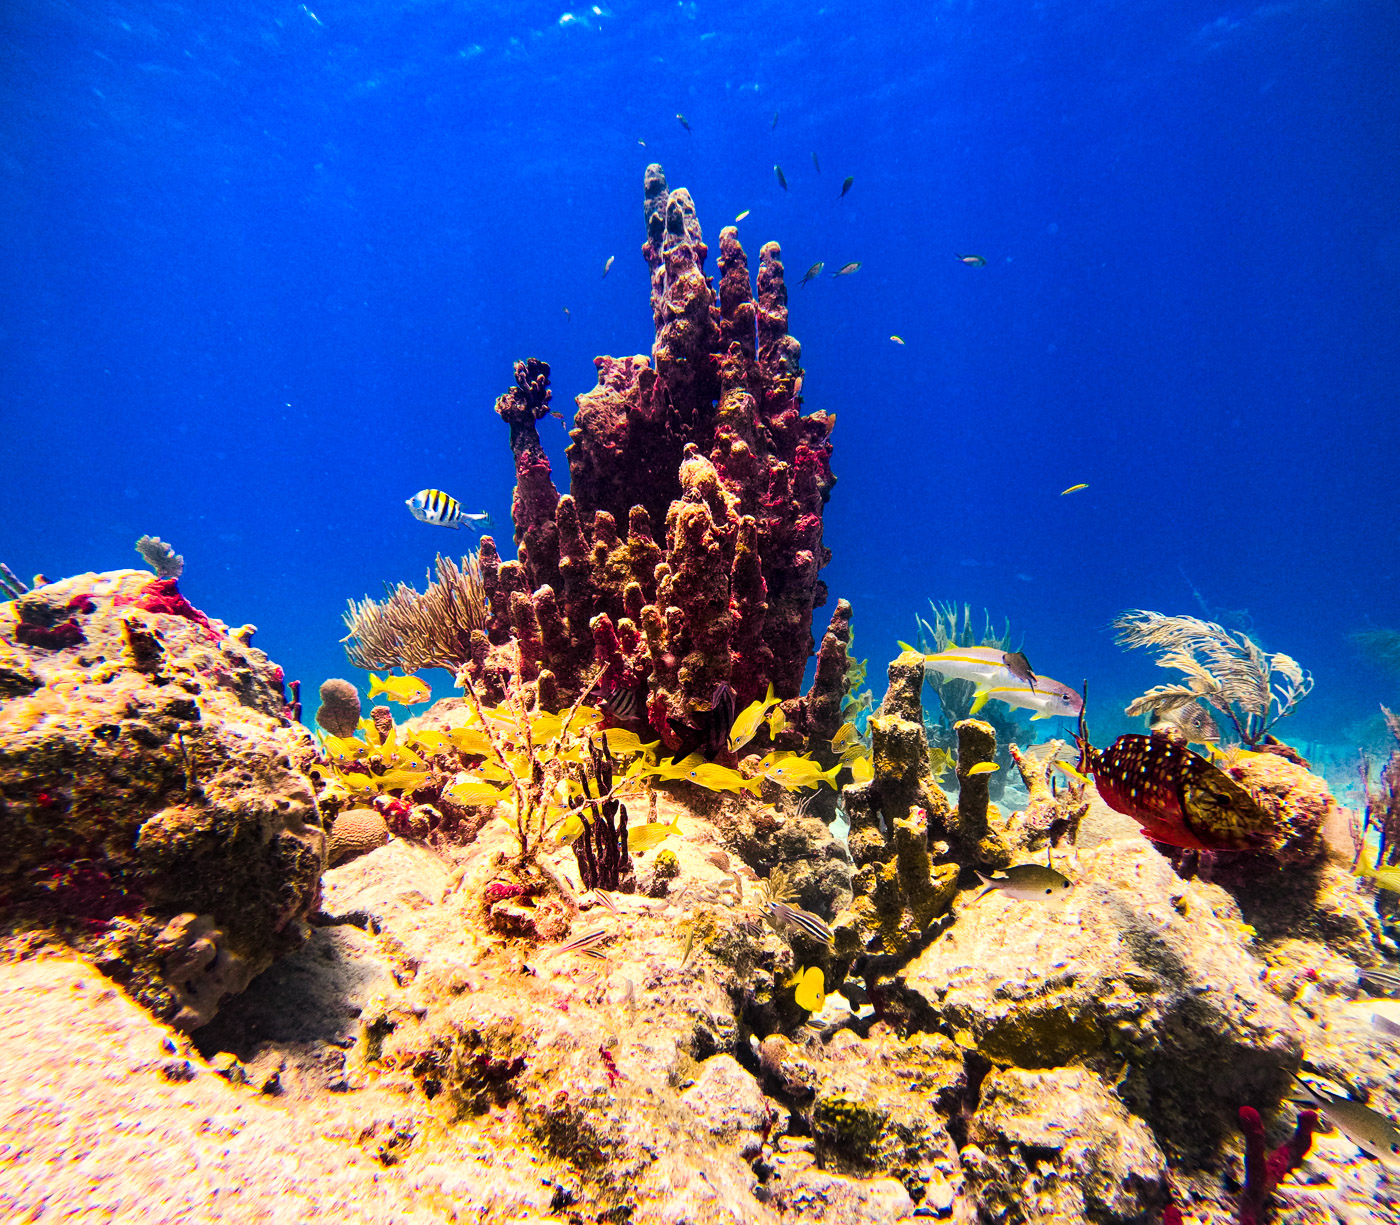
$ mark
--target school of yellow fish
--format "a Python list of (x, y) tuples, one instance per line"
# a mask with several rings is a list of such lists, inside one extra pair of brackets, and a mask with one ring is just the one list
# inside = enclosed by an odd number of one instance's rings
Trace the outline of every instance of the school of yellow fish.
[[(660, 740), (645, 741), (635, 732), (620, 728), (602, 729), (603, 711), (582, 704), (568, 717), (543, 711), (524, 718), (514, 710), (483, 708), (484, 724), (471, 715), (465, 725), (442, 731), (393, 726), (382, 737), (372, 719), (361, 719), (354, 737), (321, 734), (322, 748), (333, 775), (322, 798), (364, 800), (378, 794), (410, 794), (426, 785), (435, 771), (454, 775), (443, 789), (444, 796), (464, 806), (512, 805), (514, 781), (531, 776), (532, 762), (587, 763), (592, 743), (606, 750), (621, 781), (636, 784), (639, 793), (649, 784), (686, 781), (712, 791), (758, 794), (765, 779), (786, 790), (808, 790), (824, 784), (835, 789), (843, 769), (859, 784), (874, 776), (870, 751), (852, 720), (842, 724), (829, 746), (840, 759), (828, 769), (810, 755), (772, 748), (745, 772), (707, 760), (698, 752), (677, 760), (662, 760)], [(782, 705), (770, 685), (766, 695), (737, 714), (728, 736), (728, 749), (737, 754), (765, 727), (773, 738), (787, 727)], [(583, 830), (577, 811), (583, 802), (582, 784), (566, 777), (551, 798), (547, 814), (563, 842), (572, 842)], [(408, 706), (429, 701), (432, 690), (418, 677), (372, 677), (371, 693)], [(681, 832), (677, 824), (647, 823), (629, 829), (629, 847), (640, 854)], [(463, 771), (441, 763), (446, 752), (478, 760)]]

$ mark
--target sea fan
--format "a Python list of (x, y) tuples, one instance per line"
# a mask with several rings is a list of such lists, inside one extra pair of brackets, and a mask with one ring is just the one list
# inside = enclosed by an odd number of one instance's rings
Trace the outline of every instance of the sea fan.
[(1158, 665), (1182, 672), (1183, 681), (1155, 687), (1132, 702), (1125, 711), (1130, 715), (1151, 715), (1182, 727), (1190, 739), (1207, 740), (1213, 722), (1202, 704), (1208, 705), (1230, 720), (1243, 743), (1257, 747), (1279, 720), (1289, 715), (1313, 687), (1313, 679), (1289, 655), (1266, 652), (1243, 632), (1232, 632), (1215, 623), (1188, 616), (1171, 616), (1143, 610), (1128, 610), (1115, 620), (1118, 644), (1129, 648), (1146, 647), (1159, 651)]
[(437, 576), (422, 593), (403, 583), (391, 590), (386, 583), (386, 600), (352, 600), (343, 618), (349, 631), (344, 640), (347, 656), (354, 665), (367, 670), (400, 667), (406, 674), (430, 667), (457, 669), (471, 658), (471, 632), (484, 629), (486, 622), (486, 599), (476, 554), (462, 558), (460, 565), (439, 554), (435, 563)]

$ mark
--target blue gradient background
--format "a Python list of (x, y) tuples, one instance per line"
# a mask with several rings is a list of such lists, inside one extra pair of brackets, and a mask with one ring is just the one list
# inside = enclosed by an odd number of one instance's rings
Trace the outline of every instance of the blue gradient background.
[[(512, 470), (505, 428), (491, 411), (517, 357), (549, 360), (559, 409), (594, 383), (593, 355), (648, 351), (651, 339), (641, 213), (641, 170), (652, 159), (694, 194), (708, 239), (745, 208), (744, 245), (779, 240), (791, 276), (791, 329), (804, 345), (806, 406), (837, 411), (834, 493), (826, 518), (830, 589), (855, 603), (857, 644), (875, 680), (929, 597), (965, 600), (1010, 619), (1036, 669), (1071, 683), (1089, 676), (1095, 732), (1117, 730), (1123, 701), (1166, 675), (1113, 645), (1107, 622), (1127, 606), (1175, 612), (1246, 608), (1265, 647), (1290, 652), (1317, 675), (1317, 690), (1283, 734), (1342, 746), (1375, 733), (1377, 702), (1400, 702), (1400, 679), (1361, 659), (1349, 633), (1400, 624), (1396, 401), (1400, 370), (1400, 7), (1388, 2), (935, 4), (619, 3), (566, 15), (560, 4), (361, 3), (124, 4), (10, 0), (0, 12), (0, 394), (0, 557), (24, 575), (134, 565), (137, 534), (164, 535), (188, 558), (183, 590), (210, 615), (261, 626), (258, 643), (308, 686), (347, 670), (338, 642), (345, 599), (422, 576), (436, 549), (467, 549), (473, 537), (415, 523), (402, 500), (433, 485), (495, 515), (505, 550)], [(862, 260), (858, 275), (795, 288), (802, 269)], [(563, 427), (547, 421), (543, 431), (563, 484)], [(964, 268), (954, 251), (983, 253), (986, 268)]]

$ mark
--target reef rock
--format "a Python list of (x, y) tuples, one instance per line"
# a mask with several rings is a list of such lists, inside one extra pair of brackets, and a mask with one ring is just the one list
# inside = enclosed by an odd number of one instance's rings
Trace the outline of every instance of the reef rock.
[(1238, 1106), (1278, 1100), (1302, 1054), (1301, 1035), (1286, 1006), (1261, 982), (1263, 966), (1253, 957), (1252, 934), (1233, 899), (1219, 886), (1179, 879), (1166, 859), (1147, 844), (1122, 840), (1081, 854), (1076, 886), (1062, 903), (1021, 902), (996, 891), (957, 907), (957, 921), (896, 978), (890, 993), (918, 1025), (964, 1035), (991, 1062), (1039, 1070), (1082, 1064), (1118, 1081), (1117, 1095), (1181, 1158), (1201, 1161), (1215, 1143), (1234, 1132)]
[(304, 938), (304, 920), (316, 907), (326, 847), (311, 785), (294, 763), (307, 741), (286, 717), (282, 672), (263, 654), (193, 609), (168, 580), (135, 570), (64, 579), (0, 607), (0, 637), (6, 669), (38, 684), (0, 699), (0, 928), (13, 951), (49, 941), (64, 942), (93, 961), (162, 1019), (188, 1030), (210, 1021), (220, 1003)]
[(980, 1108), (969, 1130), (970, 1145), (962, 1151), (963, 1164), (985, 1214), (1011, 1225), (1031, 1221), (1053, 1221), (1060, 1225), (1148, 1220), (1165, 1202), (1166, 1161), (1146, 1124), (1129, 1113), (1094, 1073), (1078, 1068), (1031, 1071), (1013, 1067), (992, 1072), (982, 1083)]

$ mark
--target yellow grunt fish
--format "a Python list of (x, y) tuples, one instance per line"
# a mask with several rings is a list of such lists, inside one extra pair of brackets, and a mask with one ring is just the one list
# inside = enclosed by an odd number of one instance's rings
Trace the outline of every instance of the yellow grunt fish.
[(677, 816), (671, 823), (649, 822), (628, 828), (628, 848), (630, 853), (643, 854), (652, 849), (668, 838), (682, 836)]
[(737, 751), (752, 739), (772, 709), (779, 702), (770, 681), (765, 698), (753, 702), (738, 715), (731, 726), (728, 741), (729, 751)]
[(762, 781), (758, 778), (748, 778), (737, 771), (714, 763), (702, 762), (678, 777), (678, 781), (691, 781), (709, 790), (737, 792), (747, 789), (757, 793), (760, 789)]
[(390, 700), (403, 705), (421, 704), (431, 697), (431, 688), (418, 677), (398, 677), (388, 676), (381, 678), (371, 674), (368, 695), (371, 699), (380, 694), (384, 694)]
[(849, 721), (842, 724), (830, 742), (830, 746), (833, 752), (844, 753), (848, 748), (861, 743), (858, 729), (854, 723)]
[(659, 745), (659, 739), (645, 744), (635, 732), (619, 728), (613, 728), (598, 734), (598, 739), (605, 740), (608, 753), (613, 756), (625, 754), (648, 753)]
[(844, 764), (839, 762), (825, 772), (816, 761), (806, 756), (795, 756), (775, 763), (764, 772), (764, 776), (788, 790), (816, 787), (823, 780), (835, 790), (835, 780)]
[(322, 738), (327, 758), (338, 764), (345, 764), (357, 761), (368, 756), (371, 746), (364, 741), (353, 738), (343, 738), (327, 735)]
[(1363, 854), (1355, 869), (1356, 875), (1373, 881), (1380, 889), (1400, 894), (1400, 866), (1377, 868), (1371, 860), (1369, 852)]
[(852, 774), (854, 782), (858, 784), (872, 781), (874, 776), (873, 761), (869, 756), (861, 756), (853, 761), (846, 763)]
[(396, 790), (411, 791), (423, 785), (427, 774), (423, 771), (400, 768), (379, 776), (373, 776), (372, 784), (382, 791)]
[(467, 806), (481, 806), (498, 803), (505, 794), (498, 788), (483, 780), (469, 777), (447, 788), (443, 794), (458, 803)]
[(448, 736), (443, 733), (433, 730), (419, 730), (408, 733), (406, 742), (409, 746), (436, 753), (453, 746)]

